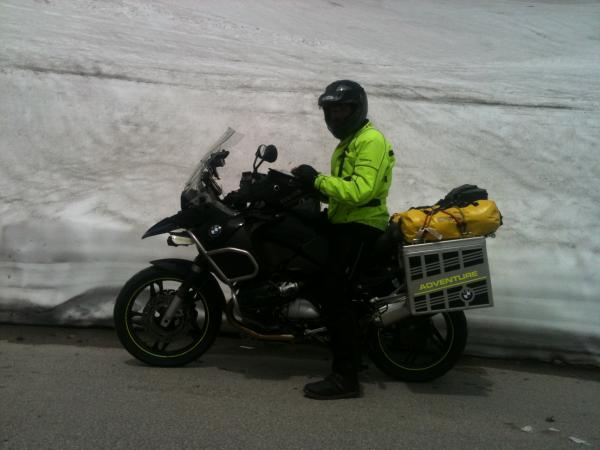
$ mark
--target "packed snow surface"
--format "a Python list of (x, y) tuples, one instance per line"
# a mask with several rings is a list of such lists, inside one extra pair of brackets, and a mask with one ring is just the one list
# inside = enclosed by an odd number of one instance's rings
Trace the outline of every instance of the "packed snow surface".
[(162, 237), (141, 242), (140, 235), (156, 221), (177, 211), (179, 192), (204, 149), (230, 125), (246, 136), (232, 151), (224, 176), (225, 188), (232, 189), (240, 172), (250, 167), (254, 150), (261, 143), (276, 144), (281, 155), (273, 167), (286, 170), (305, 162), (325, 172), (335, 141), (326, 129), (315, 101), (326, 84), (343, 77), (360, 81), (369, 93), (370, 117), (394, 145), (398, 161), (389, 204), (391, 212), (434, 202), (458, 184), (471, 183), (487, 188), (504, 215), (504, 225), (488, 244), (496, 307), (467, 313), (471, 323), (470, 353), (595, 363), (600, 362), (600, 151), (600, 1), (553, 0), (439, 1), (213, 0), (1, 0), (0, 9), (0, 321), (85, 324), (110, 323), (112, 303), (122, 283), (151, 260), (169, 256), (190, 257), (190, 251), (167, 249)]

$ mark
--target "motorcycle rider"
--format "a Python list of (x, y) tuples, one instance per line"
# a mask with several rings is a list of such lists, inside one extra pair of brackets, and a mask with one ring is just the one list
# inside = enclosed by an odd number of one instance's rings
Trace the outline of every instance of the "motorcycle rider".
[(360, 270), (361, 258), (387, 226), (389, 218), (386, 201), (392, 178), (392, 171), (395, 161), (391, 145), (367, 118), (368, 106), (366, 91), (357, 83), (349, 80), (339, 80), (329, 84), (318, 100), (318, 104), (323, 110), (328, 130), (340, 141), (332, 154), (330, 175), (320, 173), (310, 165), (300, 165), (291, 171), (303, 183), (317, 190), (328, 200), (328, 220), (327, 233), (330, 243), (328, 272), (319, 286), (319, 294), (330, 333), (332, 354), (332, 373), (323, 380), (307, 384), (303, 390), (307, 397), (318, 399), (335, 399), (361, 396), (358, 374), (361, 364), (361, 355), (357, 321), (348, 289), (349, 283)]

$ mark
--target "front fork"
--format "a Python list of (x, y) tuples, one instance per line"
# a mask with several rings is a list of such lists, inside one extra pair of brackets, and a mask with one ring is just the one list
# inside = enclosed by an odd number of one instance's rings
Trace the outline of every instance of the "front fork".
[[(259, 268), (257, 262), (248, 251), (235, 248), (225, 248), (207, 251), (191, 230), (183, 230), (189, 236), (189, 240), (178, 234), (172, 234), (168, 241), (170, 245), (190, 245), (195, 244), (199, 254), (193, 262), (187, 276), (174, 297), (161, 320), (160, 324), (163, 328), (169, 326), (175, 313), (185, 300), (189, 290), (194, 283), (196, 277), (200, 275), (202, 271), (208, 269), (221, 281), (233, 289), (233, 283), (235, 282), (253, 278), (258, 274)], [(212, 254), (224, 253), (222, 252), (232, 252), (246, 255), (250, 260), (254, 267), (254, 269), (252, 273), (232, 278), (228, 278), (211, 257)]]
[(180, 307), (185, 300), (190, 289), (197, 280), (197, 276), (202, 272), (202, 270), (197, 257), (190, 267), (190, 272), (179, 287), (169, 306), (165, 312), (161, 320), (160, 325), (165, 328), (169, 326), (173, 318), (175, 313)]

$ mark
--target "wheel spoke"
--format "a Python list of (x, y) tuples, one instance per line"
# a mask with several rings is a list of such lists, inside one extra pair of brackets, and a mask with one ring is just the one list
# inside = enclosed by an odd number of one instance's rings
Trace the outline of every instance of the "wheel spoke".
[(128, 314), (128, 320), (129, 320), (131, 324), (133, 329), (139, 331), (141, 330), (145, 330), (144, 317), (143, 319), (144, 315), (142, 312), (136, 311), (129, 311)]
[(446, 341), (437, 328), (432, 324), (431, 327), (433, 331), (432, 336), (431, 334), (431, 339), (435, 345), (435, 346), (439, 348), (439, 350), (445, 350), (446, 346)]
[(144, 323), (144, 322), (143, 318), (139, 316), (134, 316), (136, 317), (131, 317), (131, 321), (132, 325), (136, 326), (140, 326), (143, 327)]
[(147, 327), (143, 324), (141, 324), (133, 323), (131, 327), (133, 331), (134, 331), (136, 335), (140, 336), (140, 333), (143, 333), (147, 331), (146, 328)]
[(418, 353), (417, 349), (413, 349), (410, 349), (403, 361), (404, 364), (413, 364), (415, 361), (418, 355)]
[(151, 344), (150, 348), (155, 351), (164, 352), (169, 345), (170, 345), (172, 341), (167, 339), (156, 339), (152, 345)]
[(156, 296), (156, 291), (154, 285), (154, 283), (151, 283), (149, 287), (150, 287), (151, 298), (155, 298)]
[(167, 346), (172, 342), (169, 341), (164, 341), (162, 344), (162, 346), (159, 346), (159, 351), (165, 351)]
[(195, 338), (201, 336), (203, 330), (196, 324), (188, 326), (187, 333), (187, 335), (193, 337), (191, 338)]

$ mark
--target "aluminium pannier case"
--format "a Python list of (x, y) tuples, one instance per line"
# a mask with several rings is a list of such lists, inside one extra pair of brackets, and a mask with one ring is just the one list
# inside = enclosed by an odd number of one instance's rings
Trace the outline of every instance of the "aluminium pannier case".
[(404, 246), (403, 251), (403, 259), (405, 271), (409, 305), (412, 314), (416, 315), (477, 308), (493, 306), (493, 300), (485, 237), (475, 237), (462, 239)]

